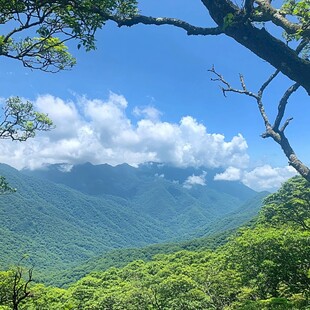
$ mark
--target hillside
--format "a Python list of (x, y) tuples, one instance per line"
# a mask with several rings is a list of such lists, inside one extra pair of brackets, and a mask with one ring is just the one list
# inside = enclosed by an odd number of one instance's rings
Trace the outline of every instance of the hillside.
[[(37, 283), (38, 273), (34, 271), (35, 281), (20, 286), (24, 291), (19, 291), (18, 296), (22, 296), (23, 292), (28, 290), (31, 294), (20, 300), (20, 309), (31, 310), (44, 309), (48, 310), (89, 309), (135, 310), (140, 309), (167, 309), (171, 310), (186, 309), (196, 310), (201, 309), (223, 309), (298, 310), (308, 310), (310, 305), (309, 291), (309, 273), (310, 237), (309, 224), (310, 206), (309, 201), (310, 183), (300, 177), (295, 177), (284, 184), (281, 189), (264, 200), (264, 205), (256, 218), (246, 225), (236, 230), (184, 242), (153, 245), (142, 248), (118, 249), (91, 259), (77, 267), (50, 274), (50, 279), (44, 283)], [(24, 261), (24, 266), (13, 267), (8, 271), (0, 271), (0, 308), (9, 309), (14, 299), (12, 284), (20, 271), (27, 282), (29, 267)]]
[(186, 241), (165, 243), (149, 245), (145, 247), (135, 248), (116, 249), (90, 259), (83, 263), (72, 268), (65, 270), (57, 271), (45, 280), (45, 284), (61, 287), (66, 287), (89, 273), (99, 271), (104, 271), (112, 267), (124, 267), (129, 263), (136, 260), (151, 261), (154, 256), (160, 254), (169, 254), (184, 250), (191, 251), (195, 251), (214, 250), (227, 242), (228, 240), (236, 231), (236, 230), (228, 230), (211, 236), (193, 239)]
[[(242, 194), (237, 191), (233, 195), (229, 193), (230, 189), (219, 191), (213, 186), (195, 185), (191, 188), (185, 188), (181, 183), (159, 176), (154, 166), (139, 169), (124, 165), (113, 167), (106, 165), (96, 166), (87, 164), (73, 167), (70, 172), (64, 172), (62, 165), (54, 165), (42, 171), (26, 171), (20, 172), (6, 165), (0, 165), (0, 175), (6, 176), (11, 185), (18, 189), (17, 193), (3, 196), (0, 200), (1, 235), (0, 248), (2, 254), (1, 269), (18, 261), (23, 254), (28, 253), (40, 270), (73, 267), (88, 259), (116, 248), (141, 247), (149, 244), (190, 239), (199, 236), (204, 236), (230, 229), (236, 228), (250, 219), (259, 211), (263, 194), (259, 194), (240, 184), (234, 184)], [(250, 211), (243, 211), (248, 207)], [(179, 171), (175, 169), (175, 174)]]
[(85, 195), (79, 192), (51, 182), (29, 177), (10, 167), (1, 165), (1, 174), (6, 176), (12, 185), (18, 189), (18, 193), (2, 196), (0, 202), (1, 235), (6, 237), (0, 238), (0, 247), (2, 255), (1, 264), (2, 268), (9, 263), (15, 263), (23, 254), (28, 253), (40, 267), (50, 267), (51, 261), (55, 267), (61, 265), (66, 266), (86, 259), (110, 249), (127, 246), (139, 246), (165, 240), (170, 236), (175, 236), (172, 231), (164, 228), (155, 220), (144, 215), (143, 216), (132, 210), (126, 205), (126, 201), (118, 202), (110, 198), (101, 199)]

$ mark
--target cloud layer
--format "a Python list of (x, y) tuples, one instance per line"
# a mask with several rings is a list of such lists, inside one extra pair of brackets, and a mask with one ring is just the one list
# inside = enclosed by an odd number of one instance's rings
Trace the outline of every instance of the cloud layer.
[(260, 191), (266, 190), (269, 191), (275, 191), (280, 187), (283, 182), (297, 174), (294, 168), (289, 166), (278, 168), (279, 167), (274, 168), (269, 165), (264, 165), (255, 168), (250, 171), (244, 170), (243, 172), (241, 169), (234, 167), (229, 167), (222, 173), (216, 175), (214, 179), (216, 180), (241, 181), (246, 185), (255, 190)]
[(35, 105), (38, 110), (47, 113), (56, 125), (56, 129), (48, 133), (39, 133), (36, 138), (23, 143), (1, 143), (1, 151), (0, 160), (8, 162), (12, 165), (19, 168), (25, 167), (36, 168), (46, 163), (63, 162), (78, 163), (89, 161), (96, 163), (109, 163), (113, 165), (125, 162), (134, 165), (147, 161), (156, 161), (170, 163), (180, 166), (190, 166), (225, 167), (229, 166), (244, 167), (248, 164), (247, 144), (244, 138), (240, 134), (225, 142), (225, 137), (220, 134), (208, 133), (206, 127), (190, 116), (183, 117), (179, 123), (170, 123), (159, 120), (161, 113), (153, 107), (134, 108), (134, 114), (137, 118), (135, 125), (126, 114), (128, 103), (123, 96), (111, 93), (107, 101), (95, 99), (91, 100), (85, 97), (77, 98), (76, 102), (68, 101), (49, 95), (41, 96), (36, 99)]
[[(278, 176), (280, 180), (291, 174), (291, 170), (279, 171), (265, 166), (246, 173), (244, 171), (249, 163), (249, 157), (247, 153), (247, 143), (241, 134), (234, 136), (230, 141), (226, 141), (225, 136), (221, 134), (207, 132), (207, 128), (190, 116), (185, 116), (177, 123), (170, 123), (161, 120), (162, 113), (152, 106), (142, 107), (135, 107), (132, 111), (128, 111), (128, 101), (122, 96), (111, 92), (107, 100), (91, 99), (84, 97), (79, 97), (74, 101), (68, 101), (49, 95), (39, 96), (34, 103), (37, 110), (47, 113), (57, 126), (52, 132), (40, 133), (35, 138), (23, 143), (17, 143), (9, 141), (2, 141), (0, 145), (0, 162), (4, 162), (17, 168), (37, 168), (48, 163), (66, 163), (75, 164), (89, 161), (95, 164), (106, 163), (114, 165), (126, 162), (133, 165), (148, 161), (155, 161), (173, 164), (179, 166), (205, 166), (210, 168), (221, 167), (227, 171), (217, 176), (217, 180), (241, 180), (246, 184), (252, 187), (259, 183), (259, 188), (264, 188), (265, 184), (260, 184), (258, 180), (265, 173), (269, 173), (270, 180), (266, 184), (266, 188), (274, 182), (270, 179), (275, 177), (272, 173)], [(127, 115), (134, 115), (134, 121)], [(194, 182), (196, 180), (189, 180), (189, 184)]]

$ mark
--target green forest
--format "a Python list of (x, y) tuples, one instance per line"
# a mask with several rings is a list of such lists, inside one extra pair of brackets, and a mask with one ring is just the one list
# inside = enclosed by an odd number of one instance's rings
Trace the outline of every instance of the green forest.
[[(64, 173), (58, 170), (59, 166), (54, 165), (35, 176), (33, 171), (18, 171), (7, 165), (0, 164), (0, 175), (5, 175), (10, 184), (19, 190), (15, 193), (1, 196), (0, 203), (1, 234), (0, 243), (1, 258), (0, 269), (4, 269), (17, 262), (25, 254), (29, 255), (37, 270), (37, 280), (50, 283), (49, 274), (54, 273), (57, 278), (63, 279), (63, 275), (58, 276), (58, 271), (74, 267), (78, 268), (76, 279), (93, 270), (91, 266), (79, 266), (87, 260), (120, 248), (139, 248), (152, 244), (175, 242), (209, 236), (239, 227), (257, 215), (261, 205), (262, 198), (266, 196), (267, 192), (258, 193), (237, 182), (226, 182), (208, 181), (208, 186), (196, 186), (190, 189), (183, 188), (182, 183), (177, 184), (164, 178), (154, 177), (159, 168), (145, 166), (134, 168), (124, 164), (118, 166), (82, 164), (73, 167), (71, 172)], [(173, 180), (180, 174), (193, 173), (188, 169), (173, 169), (169, 166), (160, 168), (161, 172), (169, 170)], [(63, 280), (56, 284), (64, 284)]]
[[(183, 246), (182, 250), (173, 244), (174, 251), (163, 255), (164, 250), (158, 246), (158, 255), (155, 248), (149, 247), (152, 258), (137, 259), (122, 267), (111, 267), (107, 269), (101, 263), (101, 270), (95, 270), (78, 280), (69, 283), (64, 287), (49, 286), (36, 282), (36, 268), (26, 264), (27, 259), (22, 259), (20, 264), (0, 273), (0, 297), (1, 309), (154, 309), (310, 309), (310, 185), (303, 177), (294, 177), (288, 181), (275, 193), (268, 196), (264, 201), (264, 205), (257, 217), (248, 224), (231, 233), (226, 241), (209, 240), (212, 244), (208, 250), (205, 244), (194, 243), (192, 250)], [(114, 253), (113, 261), (130, 260), (129, 256), (140, 250), (123, 252)], [(147, 248), (141, 250), (147, 256)]]

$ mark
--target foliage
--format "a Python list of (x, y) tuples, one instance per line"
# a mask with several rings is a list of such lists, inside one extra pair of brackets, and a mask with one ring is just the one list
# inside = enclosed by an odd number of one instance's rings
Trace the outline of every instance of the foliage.
[(284, 183), (282, 187), (275, 193), (267, 197), (264, 202), (265, 206), (261, 212), (260, 221), (266, 223), (268, 223), (272, 225), (287, 224), (293, 225), (306, 230), (310, 230), (310, 183), (304, 179), (297, 176)]
[(71, 67), (75, 64), (75, 60), (68, 51), (66, 44), (69, 40), (76, 39), (78, 48), (82, 46), (87, 50), (95, 49), (95, 32), (104, 25), (105, 21), (104, 14), (112, 14), (121, 18), (130, 16), (136, 12), (136, 0), (106, 0), (96, 1), (92, 0), (54, 1), (40, 1), (28, 0), (30, 1), (16, 0), (12, 1), (0, 0), (0, 24), (5, 24), (9, 30), (0, 36), (0, 55), (22, 61), (24, 66), (34, 69), (39, 69), (45, 71), (55, 72)]
[(6, 181), (5, 177), (1, 176), (0, 177), (0, 195), (11, 193), (15, 192), (16, 190), (15, 188), (11, 187), (7, 181)]
[(3, 306), (4, 308), (7, 307), (14, 310), (18, 310), (20, 305), (26, 301), (26, 299), (31, 298), (31, 294), (30, 287), (32, 280), (33, 282), (32, 276), (33, 268), (25, 270), (20, 264), (22, 260), (21, 259), (18, 265), (12, 269), (5, 271), (0, 272), (0, 307)]
[[(0, 175), (6, 175), (10, 184), (19, 189), (15, 194), (2, 196), (0, 202), (1, 235), (0, 242), (1, 257), (0, 268), (7, 268), (17, 257), (26, 253), (31, 256), (37, 269), (37, 279), (42, 280), (50, 279), (50, 284), (54, 280), (61, 284), (69, 283), (97, 268), (107, 268), (117, 262), (122, 266), (135, 259), (150, 259), (152, 255), (158, 253), (156, 249), (145, 250), (145, 255), (137, 254), (133, 251), (112, 253), (105, 258), (104, 254), (113, 249), (128, 247), (139, 247), (155, 243), (182, 240), (224, 231), (228, 228), (233, 229), (255, 216), (261, 206), (261, 196), (252, 191), (240, 198), (203, 187), (197, 192), (192, 192), (173, 182), (156, 178), (152, 173), (147, 177), (142, 178), (129, 176), (117, 172), (120, 167), (106, 166), (107, 170), (104, 174), (101, 166), (93, 167), (100, 177), (93, 171), (92, 175), (95, 182), (96, 195), (84, 194), (67, 186), (56, 184), (45, 179), (29, 176), (6, 165), (0, 165)], [(115, 183), (120, 184), (119, 197), (110, 195), (97, 195), (97, 191), (101, 180), (109, 180), (118, 174)], [(72, 176), (78, 184), (86, 184), (91, 192), (91, 187), (82, 173), (87, 166), (81, 165), (81, 171), (74, 175), (75, 167), (72, 168)], [(89, 259), (103, 255), (103, 260), (90, 262), (79, 269), (70, 269)], [(193, 241), (190, 245), (177, 246), (176, 250), (184, 248), (191, 250), (202, 246), (197, 240), (197, 247)], [(68, 276), (52, 276), (50, 275), (68, 268), (73, 272), (68, 272)], [(135, 194), (125, 199), (121, 196), (133, 187), (137, 188)], [(167, 197), (160, 207), (153, 203), (158, 196)], [(163, 217), (158, 210), (164, 210), (173, 216)], [(204, 219), (204, 230), (196, 231)], [(216, 223), (219, 216), (224, 222)], [(248, 189), (240, 185), (240, 191)], [(71, 174), (60, 172), (64, 177)], [(253, 196), (253, 201), (245, 198)], [(247, 208), (252, 210), (245, 215)], [(212, 242), (207, 240), (204, 245)], [(184, 202), (179, 201), (184, 196)], [(237, 203), (232, 206), (232, 200)]]
[[(46, 114), (35, 111), (32, 103), (28, 101), (24, 102), (18, 97), (12, 97), (7, 99), (3, 107), (2, 106), (3, 112), (2, 119), (0, 125), (0, 139), (9, 139), (17, 141), (25, 141), (29, 138), (34, 137), (37, 131), (47, 131), (53, 129), (53, 124), (52, 120), (48, 118)], [(0, 195), (15, 192), (16, 190), (15, 188), (11, 187), (4, 177), (0, 175)]]
[(305, 59), (309, 59), (310, 47), (309, 33), (310, 25), (310, 0), (285, 0), (280, 10), (280, 14), (284, 15), (297, 20), (299, 27), (293, 31), (285, 31), (284, 36), (288, 42), (293, 41), (298, 41), (302, 43), (301, 56)]
[(151, 261), (155, 255), (162, 254), (169, 254), (183, 250), (190, 251), (201, 251), (209, 249), (213, 250), (226, 243), (228, 238), (234, 231), (224, 231), (224, 232), (206, 237), (175, 243), (156, 244), (140, 248), (129, 248), (112, 250), (104, 254), (89, 260), (84, 263), (73, 268), (71, 268), (66, 271), (63, 270), (52, 275), (52, 279), (45, 282), (46, 283), (63, 287), (66, 287), (93, 271), (105, 271), (112, 267), (116, 267), (119, 268), (124, 267), (128, 264), (136, 260)]
[(47, 131), (53, 128), (53, 124), (52, 120), (48, 118), (46, 114), (35, 111), (32, 103), (28, 101), (24, 102), (18, 97), (12, 97), (7, 99), (5, 104), (3, 108), (3, 119), (0, 124), (0, 139), (8, 139), (20, 141), (26, 141), (27, 139), (35, 136), (36, 131)]
[(305, 34), (306, 36), (305, 31), (309, 31), (310, 23), (310, 9), (309, 11), (310, 1), (308, 0), (298, 0), (300, 1), (292, 0), (285, 0), (281, 8), (281, 13), (285, 15), (289, 15), (296, 18), (297, 19), (300, 26), (300, 27), (295, 33), (291, 33), (287, 34), (287, 37), (291, 39), (300, 40)]
[[(151, 262), (136, 261), (120, 269), (112, 268), (104, 272), (93, 273), (77, 282), (69, 290), (76, 301), (78, 309), (128, 309), (128, 305), (132, 305), (132, 309), (305, 309), (310, 306), (309, 258), (310, 254), (309, 231), (304, 230), (277, 222), (275, 228), (260, 220), (255, 226), (241, 229), (237, 235), (232, 237), (228, 243), (214, 251), (191, 252), (185, 251), (169, 254), (155, 256)], [(299, 183), (299, 187), (305, 181), (301, 178), (294, 178), (293, 181)], [(286, 214), (289, 223), (294, 223), (289, 220), (290, 215)], [(293, 184), (290, 180), (288, 186)]]
[[(158, 254), (148, 261), (136, 260), (120, 268), (113, 267), (103, 271), (93, 271), (66, 289), (47, 287), (41, 284), (31, 285), (32, 298), (25, 299), (20, 305), (20, 309), (89, 309), (134, 310), (138, 309), (161, 310), (203, 310), (213, 309), (220, 310), (234, 310), (238, 309), (249, 310), (282, 310), (305, 310), (310, 308), (310, 261), (310, 232), (290, 219), (293, 213), (283, 213), (283, 221), (274, 221), (271, 226), (268, 218), (264, 215), (270, 207), (270, 200), (276, 204), (275, 195), (280, 204), (285, 204), (286, 199), (290, 200), (293, 192), (295, 199), (304, 195), (303, 187), (305, 184), (303, 178), (297, 177), (287, 182), (279, 192), (268, 197), (257, 224), (240, 229), (228, 242), (214, 250), (198, 250), (193, 251), (183, 250), (172, 253)], [(0, 299), (4, 306), (8, 290), (12, 290), (12, 282), (9, 277), (13, 271), (5, 271), (0, 273)], [(287, 195), (283, 188), (291, 192)], [(284, 216), (288, 220), (284, 224)]]
[(309, 279), (307, 274), (310, 266), (308, 259), (310, 255), (309, 232), (300, 231), (289, 228), (267, 228), (258, 226), (254, 229), (248, 229), (241, 231), (239, 235), (228, 243), (224, 251), (225, 257), (225, 264), (238, 271), (241, 277), (241, 280), (246, 289), (241, 291), (242, 298), (252, 298), (256, 300), (266, 299), (270, 297), (282, 297), (282, 295), (289, 296), (303, 292), (307, 295), (309, 292)]

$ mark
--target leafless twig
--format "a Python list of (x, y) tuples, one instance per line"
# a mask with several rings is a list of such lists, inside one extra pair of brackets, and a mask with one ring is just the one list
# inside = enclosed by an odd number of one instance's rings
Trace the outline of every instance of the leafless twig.
[(292, 117), (288, 118), (280, 128), (285, 112), (290, 96), (298, 89), (300, 85), (297, 82), (287, 89), (278, 103), (278, 110), (273, 126), (269, 121), (268, 116), (265, 110), (263, 100), (263, 94), (266, 89), (279, 73), (279, 70), (276, 70), (262, 85), (257, 93), (252, 92), (247, 89), (244, 78), (242, 74), (239, 75), (239, 79), (241, 84), (241, 89), (234, 88), (226, 81), (222, 75), (217, 72), (213, 66), (209, 71), (216, 77), (210, 80), (220, 82), (220, 87), (225, 97), (226, 97), (228, 92), (231, 92), (245, 95), (253, 98), (256, 100), (259, 111), (264, 121), (266, 131), (261, 136), (264, 138), (271, 137), (276, 143), (280, 145), (284, 153), (289, 160), (289, 164), (297, 170), (306, 180), (310, 181), (310, 169), (298, 158), (285, 135), (284, 131), (293, 119)]

